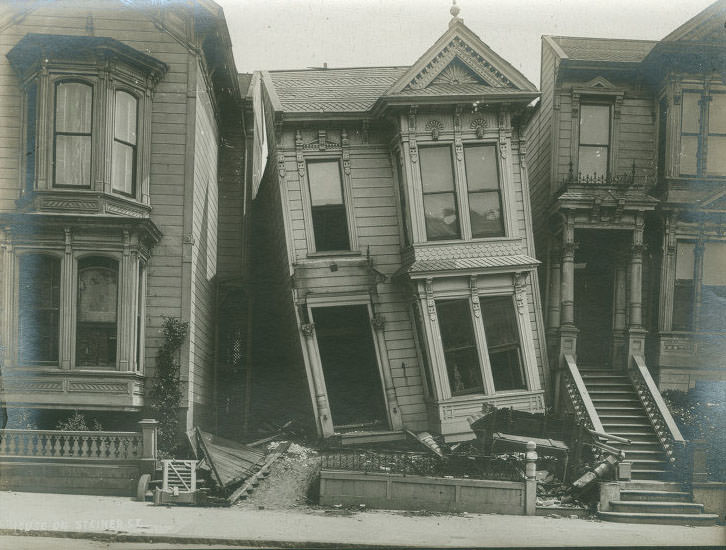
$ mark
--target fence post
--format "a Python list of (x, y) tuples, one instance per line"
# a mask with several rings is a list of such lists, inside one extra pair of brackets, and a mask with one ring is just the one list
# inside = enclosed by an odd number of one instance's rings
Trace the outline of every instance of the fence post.
[(154, 419), (142, 419), (137, 423), (141, 426), (143, 449), (142, 455), (141, 459), (155, 461), (157, 456), (158, 421)]
[(525, 458), (526, 462), (525, 467), (525, 474), (526, 478), (525, 483), (525, 515), (536, 515), (536, 463), (538, 456), (536, 452), (536, 445), (533, 441), (527, 442)]
[(706, 447), (707, 445), (705, 440), (694, 440), (688, 442), (688, 448), (690, 452), (690, 482), (706, 482), (708, 477), (706, 463)]

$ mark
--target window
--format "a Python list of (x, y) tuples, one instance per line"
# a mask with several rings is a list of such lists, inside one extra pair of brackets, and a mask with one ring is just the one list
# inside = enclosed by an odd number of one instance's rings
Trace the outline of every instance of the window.
[(680, 170), (680, 174), (691, 176), (726, 175), (726, 93), (713, 92), (709, 95), (699, 91), (684, 91), (681, 100)]
[(477, 145), (464, 147), (465, 161), (471, 231), (473, 238), (496, 237), (504, 235), (501, 194), (500, 190), (496, 147), (492, 145)]
[(111, 180), (113, 190), (128, 195), (134, 195), (135, 189), (137, 126), (137, 101), (135, 97), (124, 91), (117, 91), (115, 95), (114, 140), (113, 144)]
[(607, 176), (609, 172), (610, 126), (610, 105), (583, 104), (580, 108), (580, 119), (578, 159), (579, 159), (578, 172), (584, 176)]
[(726, 242), (707, 242), (704, 249), (702, 294), (699, 329), (709, 331), (726, 331)]
[(26, 102), (26, 121), (25, 152), (25, 192), (32, 191), (35, 178), (36, 146), (37, 103), (38, 95), (38, 87), (36, 83), (32, 83), (27, 89)]
[(92, 257), (79, 260), (78, 271), (76, 345), (76, 366), (113, 367), (116, 363), (117, 317), (118, 287), (118, 261), (103, 257)]
[(692, 329), (694, 290), (694, 258), (695, 244), (679, 241), (676, 250), (676, 271), (673, 306), (672, 325), (672, 330), (682, 330), (687, 331)]
[(461, 236), (451, 152), (451, 148), (447, 146), (436, 146), (434, 147), (422, 147), (419, 151), (423, 189), (423, 200), (427, 240), (438, 240), (457, 239)]
[(92, 126), (92, 87), (86, 84), (75, 82), (61, 82), (56, 85), (55, 104), (55, 136), (54, 140), (55, 160), (55, 168), (54, 185), (58, 187), (91, 187), (91, 148)]
[(527, 389), (523, 369), (517, 320), (511, 296), (499, 296), (497, 297), (481, 297), (480, 301), (482, 313), (481, 317), (486, 337), (489, 359), (495, 391)]
[(316, 160), (307, 162), (307, 169), (311, 202), (311, 210), (315, 247), (316, 251), (339, 251), (350, 250), (350, 243), (348, 225), (339, 160)]
[(34, 254), (20, 255), (19, 278), (19, 358), (22, 365), (58, 364), (59, 354), (60, 272), (60, 259), (48, 255)]
[(483, 382), (469, 305), (466, 299), (436, 301), (436, 307), (447, 372), (452, 395), (459, 395), (479, 392), (483, 392)]

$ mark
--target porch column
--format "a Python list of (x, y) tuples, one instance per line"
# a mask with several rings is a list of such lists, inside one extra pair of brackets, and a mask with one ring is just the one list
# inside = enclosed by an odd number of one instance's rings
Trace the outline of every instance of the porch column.
[[(73, 356), (75, 329), (75, 306), (72, 292), (61, 292), (60, 315), (61, 319), (66, 319), (66, 323), (60, 322), (60, 331), (59, 348), (60, 364), (62, 369), (71, 369), (73, 362)], [(61, 285), (61, 289), (70, 289), (76, 287), (75, 275), (75, 261), (73, 257), (73, 237), (70, 227), (64, 228), (64, 257), (62, 262)]]
[(613, 336), (612, 349), (611, 354), (614, 367), (624, 367), (624, 350), (626, 330), (627, 294), (627, 276), (625, 258), (618, 258), (615, 270), (614, 309)]
[(694, 250), (694, 295), (693, 314), (692, 325), (696, 331), (700, 329), (700, 316), (702, 301), (702, 294), (703, 276), (704, 260), (705, 244), (702, 229), (697, 240)]
[(14, 351), (12, 331), (13, 324), (13, 291), (15, 283), (12, 245), (10, 237), (10, 228), (2, 228), (0, 243), (0, 366), (10, 367), (13, 363)]
[(548, 330), (556, 330), (560, 325), (561, 299), (561, 259), (562, 253), (559, 246), (553, 246), (550, 256), (550, 275), (548, 291)]
[(577, 330), (574, 323), (574, 257), (576, 247), (574, 237), (574, 216), (568, 213), (566, 222), (563, 226), (562, 237), (561, 285), (560, 334), (560, 345), (558, 361), (565, 354), (576, 356)]
[(387, 347), (385, 337), (385, 317), (379, 314), (374, 316), (371, 320), (377, 342), (380, 355), (381, 366), (389, 418), (392, 430), (401, 430), (403, 426), (400, 410), (398, 403), (391, 371), (390, 363), (388, 358)]
[(644, 351), (645, 335), (646, 331), (642, 328), (642, 279), (643, 233), (643, 216), (641, 212), (636, 217), (636, 222), (633, 232), (630, 263), (630, 312), (629, 327), (628, 362), (635, 355), (643, 355)]
[(333, 435), (334, 431), (321, 364), (318, 359), (317, 350), (315, 343), (314, 323), (302, 323), (300, 328), (304, 336), (311, 374), (312, 378), (317, 410), (320, 421), (322, 436), (327, 437)]

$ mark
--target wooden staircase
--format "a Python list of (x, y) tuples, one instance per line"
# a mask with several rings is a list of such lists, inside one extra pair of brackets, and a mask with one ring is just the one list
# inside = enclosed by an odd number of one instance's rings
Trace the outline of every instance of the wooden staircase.
[(629, 377), (621, 371), (603, 369), (581, 368), (580, 374), (605, 432), (631, 441), (630, 445), (613, 441), (608, 444), (625, 451), (625, 461), (632, 464), (632, 481), (620, 483), (620, 499), (611, 501), (609, 510), (597, 513), (602, 520), (617, 522), (666, 524), (702, 526), (716, 524), (719, 515), (704, 513), (704, 505), (693, 502), (690, 493), (683, 492), (680, 483), (668, 480), (670, 473), (666, 454), (636, 391)]

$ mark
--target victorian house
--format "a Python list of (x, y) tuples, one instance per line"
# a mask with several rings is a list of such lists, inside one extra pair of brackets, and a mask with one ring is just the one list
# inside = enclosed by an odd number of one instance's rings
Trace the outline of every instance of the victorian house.
[(541, 273), (550, 362), (554, 373), (554, 405), (572, 407), (594, 429), (634, 440), (628, 457), (633, 461), (634, 477), (658, 479), (671, 464), (683, 458), (684, 442), (663, 403), (658, 389), (683, 389), (725, 380), (726, 242), (723, 223), (726, 192), (726, 29), (726, 2), (719, 0), (660, 41), (544, 36), (542, 40), (541, 99), (528, 129), (531, 196), (538, 257), (543, 263)]
[(41, 427), (53, 428), (53, 412), (77, 409), (103, 415), (105, 425), (124, 429), (148, 403), (148, 395), (165, 315), (189, 321), (189, 336), (180, 355), (185, 426), (213, 424), (215, 410), (215, 310), (220, 293), (234, 294), (227, 301), (239, 300), (243, 258), (244, 169), (243, 107), (226, 24), (221, 9), (211, 1), (197, 0), (163, 10), (154, 2), (33, 2), (6, 4), (0, 13), (0, 324), (2, 352), (2, 399), (9, 408), (32, 408)]
[(451, 441), (472, 438), (467, 419), (480, 413), (484, 404), (541, 412), (545, 409), (547, 365), (531, 219), (524, 134), (528, 105), (539, 96), (534, 85), (465, 26), (455, 6), (448, 30), (412, 66), (337, 68), (259, 72), (254, 79), (260, 114), (256, 149), (268, 152), (267, 169), (254, 186), (255, 268), (255, 332), (253, 413), (263, 417), (295, 411), (311, 420), (321, 437), (342, 434), (342, 438), (396, 438), (404, 429), (431, 430)]

